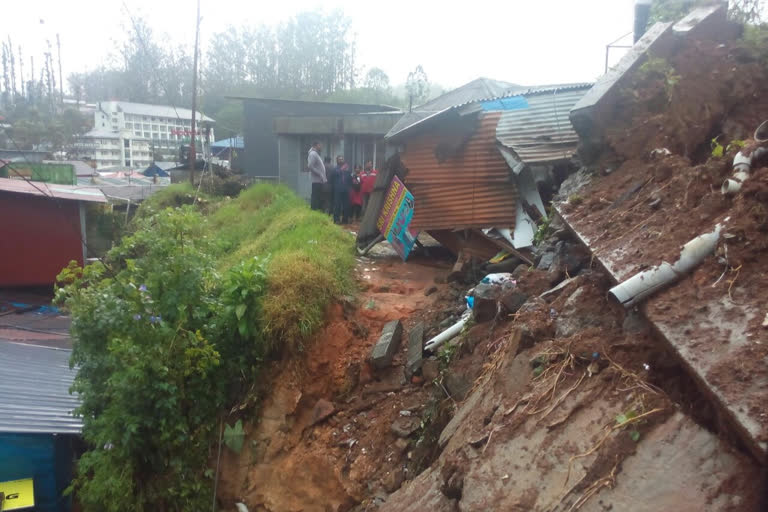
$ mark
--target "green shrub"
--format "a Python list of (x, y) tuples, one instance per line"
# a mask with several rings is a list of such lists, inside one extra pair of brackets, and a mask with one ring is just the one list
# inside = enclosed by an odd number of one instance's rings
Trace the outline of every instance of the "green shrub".
[(207, 470), (208, 450), (218, 423), (236, 404), (250, 401), (266, 356), (299, 352), (313, 333), (323, 324), (325, 312), (332, 299), (352, 289), (353, 239), (323, 215), (313, 211), (285, 187), (259, 185), (243, 192), (239, 198), (225, 202), (209, 216), (191, 205), (163, 208), (187, 201), (191, 187), (184, 185), (172, 189), (141, 208), (142, 213), (133, 220), (130, 233), (103, 260), (82, 269), (73, 263), (60, 274), (56, 300), (71, 310), (74, 342), (72, 362), (79, 370), (72, 389), (80, 395), (84, 438), (92, 448), (81, 457), (73, 487), (85, 510), (114, 512), (162, 510), (199, 511), (211, 504), (211, 472)]

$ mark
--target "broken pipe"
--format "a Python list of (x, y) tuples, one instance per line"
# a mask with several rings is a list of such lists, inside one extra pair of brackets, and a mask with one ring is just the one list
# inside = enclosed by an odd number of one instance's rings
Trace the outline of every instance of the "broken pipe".
[(717, 245), (722, 228), (722, 224), (717, 224), (713, 231), (698, 236), (684, 245), (680, 253), (679, 259), (673, 264), (664, 262), (650, 269), (637, 274), (610, 289), (608, 293), (610, 298), (627, 308), (632, 307), (665, 286), (674, 282), (691, 271), (703, 261), (708, 255), (713, 253)]

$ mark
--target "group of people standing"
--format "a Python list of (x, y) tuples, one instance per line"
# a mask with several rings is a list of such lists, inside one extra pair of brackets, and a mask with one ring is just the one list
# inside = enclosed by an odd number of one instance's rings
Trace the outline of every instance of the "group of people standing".
[(364, 167), (357, 165), (353, 171), (342, 155), (337, 156), (335, 165), (332, 165), (330, 157), (322, 158), (322, 146), (320, 142), (314, 142), (308, 153), (307, 162), (307, 169), (311, 176), (312, 183), (311, 200), (311, 208), (315, 210), (324, 211), (332, 215), (335, 223), (347, 224), (351, 221), (359, 220), (364, 212), (375, 184), (377, 173), (372, 161), (367, 161)]

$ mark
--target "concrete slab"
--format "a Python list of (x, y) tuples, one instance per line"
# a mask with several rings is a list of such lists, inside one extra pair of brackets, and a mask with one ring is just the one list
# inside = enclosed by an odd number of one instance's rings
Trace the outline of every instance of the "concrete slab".
[(391, 365), (393, 359), (395, 354), (399, 348), (402, 336), (402, 324), (400, 320), (394, 320), (386, 324), (378, 341), (374, 346), (371, 355), (371, 364), (376, 368), (381, 369)]
[(408, 380), (420, 369), (422, 365), (424, 333), (425, 329), (423, 322), (418, 322), (409, 329), (409, 339), (407, 355), (407, 359), (405, 367), (405, 375)]
[[(760, 343), (760, 340), (751, 340), (744, 335), (748, 323), (761, 312), (752, 304), (736, 304), (724, 298), (706, 301), (694, 296), (681, 287), (672, 287), (648, 299), (641, 310), (656, 335), (665, 342), (694, 378), (702, 391), (713, 401), (725, 422), (759, 460), (763, 460), (768, 450), (763, 430), (766, 423), (764, 404), (768, 401), (768, 364), (751, 373), (748, 379), (738, 381), (718, 379), (716, 369), (727, 367), (736, 372), (742, 365), (743, 349), (751, 343)], [(558, 212), (577, 238), (590, 249), (595, 260), (616, 283), (620, 282), (636, 273), (639, 267), (619, 264), (624, 253), (633, 250), (633, 239), (614, 241), (618, 249), (597, 250), (597, 245), (582, 233), (588, 226), (582, 226), (579, 219), (571, 218), (560, 205), (555, 205)], [(671, 304), (696, 304), (687, 310), (685, 315), (672, 315), (667, 312)]]

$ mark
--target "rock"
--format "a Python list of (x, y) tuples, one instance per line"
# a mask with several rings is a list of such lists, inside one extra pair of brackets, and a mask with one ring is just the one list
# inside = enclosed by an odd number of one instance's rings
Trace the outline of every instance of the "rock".
[(563, 200), (580, 190), (591, 182), (591, 173), (587, 167), (582, 167), (576, 172), (567, 177), (561, 184), (558, 194), (559, 198)]
[(409, 329), (409, 338), (406, 364), (404, 369), (406, 378), (411, 379), (414, 374), (421, 368), (422, 364), (423, 352), (424, 326), (423, 322), (418, 322)]
[(397, 319), (386, 324), (378, 341), (372, 351), (370, 360), (372, 365), (376, 368), (381, 369), (390, 365), (399, 347), (402, 336), (402, 323)]
[(538, 263), (536, 267), (539, 270), (549, 270), (554, 262), (555, 256), (555, 252), (548, 252), (543, 254)]
[(324, 399), (318, 400), (313, 409), (310, 424), (312, 426), (320, 423), (334, 414), (335, 414), (336, 410), (333, 403), (329, 401)]
[(563, 281), (553, 288), (550, 289), (539, 295), (539, 298), (543, 299), (547, 302), (551, 303), (553, 301), (562, 293), (565, 288), (576, 279), (572, 277)]
[(511, 272), (519, 266), (521, 262), (519, 258), (511, 256), (498, 263), (490, 263), (485, 266), (484, 271), (489, 274), (496, 273), (502, 273)]
[(519, 280), (523, 275), (529, 271), (530, 267), (529, 265), (525, 264), (519, 264), (512, 272), (512, 277), (517, 280)]
[(417, 431), (421, 423), (420, 418), (416, 417), (399, 417), (394, 420), (390, 428), (392, 433), (401, 438), (407, 438)]
[(519, 291), (514, 290), (511, 292), (507, 293), (501, 297), (500, 301), (502, 305), (509, 314), (517, 313), (524, 303), (525, 304), (528, 299), (528, 295), (524, 293)]
[(392, 493), (401, 487), (404, 480), (404, 472), (402, 468), (398, 467), (389, 472), (384, 478), (382, 482), (383, 487), (388, 493)]
[(472, 384), (465, 376), (453, 371), (448, 371), (446, 374), (443, 382), (445, 387), (454, 400), (461, 401), (466, 397), (467, 393), (471, 390)]
[(559, 241), (556, 245), (554, 257), (550, 268), (550, 272), (565, 272), (571, 276), (575, 276), (585, 265), (589, 261), (590, 257), (588, 250), (582, 244), (569, 244), (563, 241)]
[(431, 381), (435, 379), (439, 376), (439, 362), (435, 357), (431, 357), (423, 361), (422, 368), (422, 374), (426, 382), (427, 381)]
[(405, 439), (399, 438), (394, 442), (393, 446), (396, 452), (401, 455), (401, 454), (405, 452), (409, 445), (409, 442)]
[(453, 325), (456, 321), (452, 313), (451, 315), (446, 318), (439, 323), (438, 327), (441, 332), (442, 331), (448, 328)]
[(557, 314), (554, 321), (556, 337), (567, 337), (575, 334), (584, 328), (603, 325), (612, 321), (613, 317), (610, 315), (600, 315), (596, 313), (586, 314), (582, 311), (578, 311), (582, 308), (587, 295), (587, 290), (584, 285), (573, 292), (565, 302), (562, 308)]
[(425, 296), (428, 296), (436, 292), (437, 292), (438, 288), (436, 286), (432, 286), (428, 288), (427, 288), (424, 293)]
[(622, 328), (625, 333), (640, 333), (649, 328), (647, 321), (644, 319), (640, 313), (634, 310), (630, 310), (626, 312), (622, 327)]
[(474, 294), (474, 303), (472, 311), (475, 321), (480, 323), (492, 320), (496, 315), (498, 309), (497, 304), (503, 290), (502, 286), (488, 283), (480, 283), (475, 287)]

